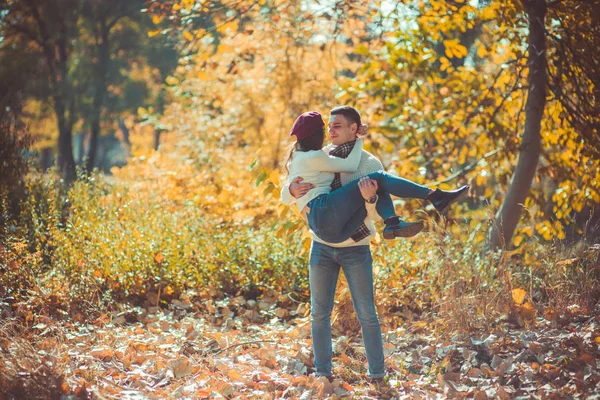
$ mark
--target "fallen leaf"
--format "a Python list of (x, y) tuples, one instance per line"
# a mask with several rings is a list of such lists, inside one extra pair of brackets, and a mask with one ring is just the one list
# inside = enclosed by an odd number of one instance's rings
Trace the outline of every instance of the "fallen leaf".
[(517, 305), (521, 305), (523, 303), (526, 296), (526, 291), (522, 289), (518, 288), (512, 290), (512, 296), (513, 300)]

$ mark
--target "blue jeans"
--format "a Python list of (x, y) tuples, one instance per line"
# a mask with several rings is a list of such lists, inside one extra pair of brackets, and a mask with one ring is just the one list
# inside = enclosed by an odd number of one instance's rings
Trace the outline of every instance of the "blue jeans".
[[(308, 203), (309, 208), (308, 221), (310, 227), (317, 236), (324, 241), (332, 243), (340, 243), (350, 238), (364, 221), (367, 215), (364, 199), (358, 186), (358, 180), (354, 180), (329, 194), (319, 196)], [(384, 171), (377, 171), (366, 176), (377, 181), (379, 199), (376, 205), (377, 212), (384, 220), (396, 215), (390, 194), (405, 198), (417, 198), (424, 199), (430, 192), (429, 188), (390, 174)]]
[(317, 375), (332, 375), (332, 351), (331, 316), (340, 267), (342, 267), (350, 290), (352, 301), (360, 323), (369, 367), (368, 375), (372, 377), (381, 377), (385, 376), (383, 350), (381, 330), (375, 307), (374, 298), (372, 270), (372, 259), (369, 246), (360, 246), (340, 248), (336, 248), (313, 241), (311, 246), (309, 278), (311, 297), (312, 336), (315, 368)]

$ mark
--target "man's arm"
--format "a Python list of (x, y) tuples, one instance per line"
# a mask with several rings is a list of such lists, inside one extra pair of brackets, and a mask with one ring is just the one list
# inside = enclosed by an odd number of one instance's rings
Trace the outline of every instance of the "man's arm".
[(378, 186), (377, 181), (372, 180), (368, 177), (364, 177), (359, 181), (358, 185), (362, 195), (365, 200), (365, 207), (367, 211), (368, 217), (372, 220), (378, 220), (382, 219), (376, 210), (376, 204), (378, 200), (377, 190)]
[(304, 183), (302, 177), (298, 177), (293, 180), (289, 182), (282, 188), (281, 193), (281, 202), (286, 205), (290, 205), (294, 203), (299, 198), (303, 196), (310, 190), (315, 186), (310, 183)]
[[(383, 165), (379, 159), (367, 151), (362, 150), (361, 161), (358, 170), (354, 173), (340, 173), (342, 184), (348, 183), (354, 180), (362, 178), (371, 173), (384, 170)], [(376, 201), (372, 204), (366, 201), (365, 204), (369, 220), (377, 221), (382, 219), (376, 211)]]
[(367, 211), (367, 217), (373, 221), (376, 221), (384, 219), (377, 213), (376, 206), (378, 199), (372, 203), (366, 202), (365, 203), (365, 207)]

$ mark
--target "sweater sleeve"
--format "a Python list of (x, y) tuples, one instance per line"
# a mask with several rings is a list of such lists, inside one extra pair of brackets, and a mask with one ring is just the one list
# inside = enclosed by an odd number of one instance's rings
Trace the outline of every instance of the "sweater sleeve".
[(360, 162), (363, 145), (363, 140), (357, 139), (356, 143), (347, 158), (341, 158), (329, 155), (323, 151), (316, 151), (313, 156), (305, 160), (313, 169), (324, 172), (354, 172), (358, 167)]
[(289, 190), (290, 186), (290, 182), (289, 181), (281, 188), (280, 199), (281, 203), (285, 205), (290, 205), (296, 202), (296, 200), (291, 194)]

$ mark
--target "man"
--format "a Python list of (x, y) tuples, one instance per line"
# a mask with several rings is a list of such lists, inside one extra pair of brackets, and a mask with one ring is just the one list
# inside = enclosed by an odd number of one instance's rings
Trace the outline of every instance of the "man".
[[(339, 243), (326, 243), (311, 232), (313, 240), (310, 253), (309, 270), (309, 278), (311, 298), (312, 334), (315, 367), (317, 376), (332, 376), (332, 358), (331, 315), (340, 266), (344, 271), (350, 291), (354, 307), (360, 323), (369, 367), (368, 374), (372, 379), (382, 379), (385, 375), (381, 329), (375, 307), (374, 298), (372, 268), (372, 258), (369, 245), (376, 232), (373, 220), (381, 219), (375, 210), (375, 206), (378, 199), (376, 182), (367, 178), (360, 181), (359, 186), (368, 214), (363, 225), (346, 241)], [(360, 115), (354, 107), (343, 106), (332, 109), (330, 113), (329, 132), (331, 143), (323, 149), (331, 155), (345, 158), (353, 148), (361, 125)], [(336, 175), (332, 184), (332, 191), (345, 184), (365, 176), (370, 173), (383, 170), (382, 162), (363, 149), (358, 169), (353, 173), (340, 173)], [(282, 203), (290, 204), (307, 193), (314, 185), (302, 182), (302, 178), (297, 178), (287, 187), (282, 189)]]
[[(336, 173), (330, 188), (335, 190), (345, 184), (361, 178), (358, 184), (361, 193), (366, 202), (367, 216), (362, 226), (346, 241), (339, 243), (328, 243), (322, 240), (311, 231), (313, 240), (311, 248), (309, 266), (309, 280), (311, 297), (312, 334), (315, 365), (317, 375), (332, 377), (332, 345), (330, 320), (340, 267), (343, 269), (350, 291), (354, 307), (360, 323), (369, 367), (368, 376), (380, 382), (385, 375), (381, 330), (374, 303), (372, 268), (372, 259), (369, 245), (371, 239), (375, 234), (373, 219), (380, 219), (374, 207), (377, 201), (391, 201), (389, 194), (378, 199), (376, 181), (365, 176), (384, 169), (379, 160), (363, 149), (358, 168), (354, 173)], [(331, 144), (323, 149), (331, 155), (344, 158), (349, 155), (354, 145), (361, 126), (360, 114), (353, 107), (343, 106), (332, 109), (330, 113), (329, 130)], [(457, 190), (447, 191), (438, 189), (430, 190), (425, 199), (431, 202), (436, 210), (441, 214), (468, 192), (469, 186), (465, 185)], [(385, 220), (384, 238), (388, 238), (412, 236), (422, 229), (422, 223), (405, 223), (397, 217), (391, 217)], [(281, 201), (285, 204), (290, 204), (307, 193), (313, 186), (299, 177), (281, 189)]]

